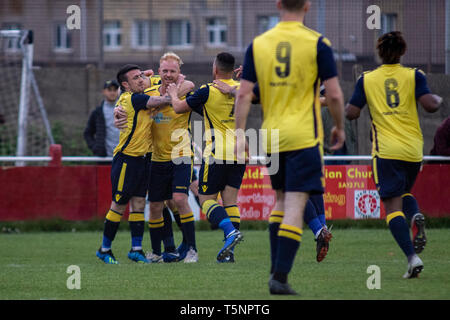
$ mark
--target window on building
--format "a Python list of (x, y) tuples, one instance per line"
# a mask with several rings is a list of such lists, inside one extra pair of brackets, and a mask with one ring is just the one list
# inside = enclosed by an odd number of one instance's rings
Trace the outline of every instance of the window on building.
[(160, 22), (158, 21), (139, 20), (135, 20), (133, 24), (132, 35), (132, 46), (135, 48), (142, 49), (161, 46), (160, 29)]
[[(18, 38), (6, 38), (4, 43), (4, 47), (6, 51), (13, 52), (20, 50), (20, 39)], [(1, 26), (1, 29), (6, 30), (21, 30), (21, 24), (17, 23), (6, 23)]]
[(67, 28), (65, 23), (57, 23), (55, 27), (55, 39), (54, 46), (55, 50), (59, 50), (63, 51), (72, 49), (72, 38), (71, 34)]
[(226, 19), (224, 18), (210, 18), (208, 19), (207, 20), (207, 27), (206, 27), (208, 35), (208, 43), (209, 45), (218, 46), (225, 45), (227, 41), (227, 30)]
[(149, 21), (145, 20), (135, 20), (133, 24), (132, 33), (132, 46), (136, 48), (148, 48), (150, 45), (150, 35), (149, 31), (150, 27), (149, 25)]
[(191, 26), (189, 20), (171, 20), (167, 22), (168, 24), (168, 46), (186, 46), (191, 44)]
[(280, 19), (278, 15), (271, 15), (267, 16), (259, 16), (258, 19), (258, 32), (259, 34), (263, 33), (272, 28), (280, 21)]
[(159, 21), (153, 21), (150, 21), (150, 46), (152, 47), (156, 47), (161, 46), (161, 35), (160, 37), (161, 32), (160, 23)]
[(122, 44), (122, 37), (121, 22), (119, 21), (105, 21), (104, 24), (103, 28), (104, 42), (104, 48), (107, 49), (120, 49)]
[(384, 12), (381, 16), (381, 24), (380, 35), (393, 31), (396, 31), (397, 29), (397, 14), (393, 13), (384, 14)]

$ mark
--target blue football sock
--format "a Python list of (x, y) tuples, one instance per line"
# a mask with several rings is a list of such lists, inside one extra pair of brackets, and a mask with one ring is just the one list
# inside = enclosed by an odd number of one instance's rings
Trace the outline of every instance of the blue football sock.
[(322, 226), (326, 226), (326, 220), (324, 204), (323, 194), (314, 194), (316, 195), (311, 195), (309, 200), (312, 202), (316, 210), (316, 213), (319, 220), (322, 225)]
[(271, 258), (271, 264), (270, 273), (273, 274), (275, 266), (278, 248), (278, 230), (284, 216), (284, 212), (275, 210), (270, 213), (271, 214), (269, 218), (269, 234)]
[(121, 218), (121, 214), (111, 209), (110, 209), (107, 214), (104, 223), (104, 228), (102, 244), (102, 248), (105, 249), (110, 249), (119, 227)]
[(207, 218), (211, 225), (213, 229), (217, 227), (221, 228), (224, 232), (225, 237), (231, 232), (235, 229), (225, 209), (221, 206), (214, 200), (208, 200), (203, 203), (202, 209), (206, 214)]
[(163, 233), (164, 221), (163, 217), (162, 217), (158, 219), (150, 219), (149, 222), (149, 228), (150, 238), (151, 242), (152, 252), (157, 255), (161, 255), (161, 245), (162, 237)]
[(278, 235), (278, 248), (275, 266), (274, 271), (274, 279), (282, 282), (286, 282), (288, 273), (291, 271), (295, 258), (297, 252), (301, 242), (302, 234), (303, 233), (301, 229), (297, 227), (284, 224), (281, 224), (279, 228)]
[(175, 250), (175, 246), (173, 234), (172, 222), (172, 218), (170, 213), (167, 207), (166, 206), (163, 210), (164, 228), (163, 226), (162, 237), (165, 251), (168, 252), (174, 252)]
[(231, 222), (229, 218), (225, 218), (218, 224), (219, 228), (223, 230), (225, 238), (228, 234), (229, 234), (235, 230), (235, 228)]
[(304, 215), (304, 220), (306, 224), (308, 224), (309, 227), (312, 231), (315, 237), (317, 237), (317, 235), (322, 228), (322, 225), (319, 219), (316, 214), (316, 210), (313, 204), (309, 199), (306, 204)]
[(409, 227), (406, 221), (404, 214), (400, 211), (396, 211), (391, 213), (387, 215), (386, 220), (393, 236), (397, 243), (400, 247), (404, 253), (406, 257), (410, 257), (411, 255), (415, 254), (414, 248), (411, 240), (410, 235)]
[(180, 214), (180, 219), (182, 224), (183, 232), (185, 236), (186, 244), (190, 247), (194, 248), (196, 250), (195, 225), (195, 220), (192, 212), (185, 214)]
[(412, 194), (408, 193), (402, 196), (402, 208), (405, 215), (408, 220), (410, 221), (415, 214), (420, 212), (417, 201), (416, 200)]
[(132, 249), (135, 250), (141, 250), (142, 248), (142, 241), (145, 228), (145, 223), (144, 212), (130, 212), (129, 217), (129, 224), (131, 233), (132, 243)]

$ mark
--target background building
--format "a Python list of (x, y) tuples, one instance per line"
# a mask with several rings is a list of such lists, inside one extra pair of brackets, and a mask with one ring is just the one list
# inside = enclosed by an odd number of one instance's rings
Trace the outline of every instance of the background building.
[[(211, 81), (211, 64), (216, 54), (221, 51), (231, 51), (237, 58), (237, 63), (242, 63), (245, 50), (255, 36), (275, 26), (280, 21), (274, 0), (137, 0), (131, 1), (107, 0), (4, 0), (0, 2), (0, 29), (30, 29), (34, 31), (34, 60), (35, 72), (55, 135), (63, 145), (64, 153), (70, 155), (87, 153), (81, 134), (89, 113), (99, 103), (101, 87), (104, 80), (114, 78), (118, 67), (126, 63), (136, 63), (145, 68), (157, 69), (159, 58), (166, 51), (175, 51), (185, 62), (181, 71), (198, 85)], [(355, 79), (361, 72), (375, 67), (378, 63), (375, 48), (376, 39), (383, 33), (394, 30), (402, 31), (408, 44), (408, 50), (402, 62), (406, 65), (422, 68), (428, 75), (431, 88), (440, 95), (446, 97), (450, 80), (445, 76), (446, 60), (450, 61), (450, 1), (440, 0), (427, 1), (417, 0), (313, 0), (311, 9), (306, 18), (305, 25), (325, 35), (332, 43), (346, 100), (352, 92)], [(352, 153), (366, 154), (370, 152), (369, 138), (365, 128), (369, 123), (367, 114), (363, 113), (363, 117), (353, 126), (348, 144)], [(433, 135), (439, 123), (450, 114), (449, 108), (445, 103), (438, 115), (421, 114), (425, 141), (425, 154), (431, 149)], [(72, 30), (67, 28), (68, 8), (72, 5), (78, 5), (81, 11), (81, 28)], [(377, 5), (380, 9), (380, 29), (371, 30), (365, 25), (371, 13), (366, 12), (371, 5)], [(252, 108), (249, 126), (258, 128), (261, 123), (261, 112), (259, 108)], [(17, 43), (7, 42), (7, 51), (13, 53), (19, 49)], [(325, 127), (330, 119), (324, 109)], [(446, 42), (449, 48), (446, 52)]]
[[(63, 0), (57, 1), (5, 0), (0, 3), (0, 25), (2, 29), (21, 28), (34, 30), (36, 39), (35, 60), (36, 65), (81, 64), (93, 63), (100, 67), (130, 62), (154, 64), (163, 52), (170, 50), (177, 51), (187, 64), (201, 64), (210, 63), (211, 59), (218, 52), (226, 49), (241, 58), (245, 49), (255, 36), (271, 28), (280, 20), (273, 0), (136, 0), (132, 2), (113, 0)], [(378, 36), (388, 31), (399, 30), (404, 32), (409, 48), (403, 63), (422, 67), (428, 72), (445, 72), (445, 0), (424, 1), (416, 0), (315, 0), (306, 19), (306, 25), (322, 33), (332, 41), (338, 61), (346, 66), (358, 63), (369, 66), (376, 63), (374, 44)], [(81, 8), (81, 30), (68, 30), (66, 25), (67, 9), (73, 3)], [(366, 8), (377, 4), (381, 9), (381, 29), (371, 31), (365, 26), (369, 15)]]

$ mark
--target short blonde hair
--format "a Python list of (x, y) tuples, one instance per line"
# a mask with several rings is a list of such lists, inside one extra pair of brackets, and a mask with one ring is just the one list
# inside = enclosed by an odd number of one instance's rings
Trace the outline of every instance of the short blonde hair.
[(182, 59), (176, 54), (173, 52), (168, 52), (164, 54), (163, 55), (160, 59), (160, 63), (163, 63), (161, 62), (166, 61), (171, 59), (177, 61), (180, 67), (183, 63)]

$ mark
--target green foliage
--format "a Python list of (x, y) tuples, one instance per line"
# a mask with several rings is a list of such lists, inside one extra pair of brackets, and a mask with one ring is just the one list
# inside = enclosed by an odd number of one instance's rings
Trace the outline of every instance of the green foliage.
[(9, 156), (7, 155), (13, 156), (16, 154), (17, 134), (16, 132), (11, 138), (11, 133), (8, 133), (7, 128), (6, 126), (0, 124), (0, 155), (5, 156)]
[(73, 125), (69, 126), (61, 121), (54, 121), (52, 124), (52, 133), (56, 144), (61, 144), (62, 150), (64, 156), (94, 156), (88, 147), (83, 137), (84, 125)]

